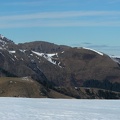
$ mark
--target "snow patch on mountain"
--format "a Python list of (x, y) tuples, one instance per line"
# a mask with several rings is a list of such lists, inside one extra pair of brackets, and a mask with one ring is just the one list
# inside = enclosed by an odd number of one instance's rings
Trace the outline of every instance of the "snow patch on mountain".
[(22, 80), (33, 82), (33, 80), (28, 76), (24, 77), (22, 77)]
[(16, 51), (9, 51), (10, 54), (12, 54), (16, 53)]
[(60, 61), (58, 64), (58, 65), (61, 69), (62, 68), (61, 63)]
[(50, 54), (36, 52), (34, 51), (31, 52), (37, 55), (45, 58), (46, 60), (55, 65), (57, 65), (56, 61), (54, 61), (52, 57), (56, 55), (58, 58), (58, 54), (56, 53), (50, 53), (52, 54), (48, 53)]
[(104, 54), (100, 52), (90, 48), (82, 47), (82, 49), (90, 50), (97, 53), (98, 54), (102, 56), (104, 55)]
[(19, 51), (25, 53), (26, 50), (19, 49)]
[(18, 60), (17, 56), (14, 55), (14, 58)]
[(52, 57), (56, 55), (58, 53), (52, 53), (50, 54), (46, 54), (50, 57)]

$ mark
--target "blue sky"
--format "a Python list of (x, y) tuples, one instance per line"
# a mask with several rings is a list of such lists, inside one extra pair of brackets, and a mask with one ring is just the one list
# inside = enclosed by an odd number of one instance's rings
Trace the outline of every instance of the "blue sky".
[(58, 44), (61, 44), (73, 46), (84, 46), (94, 48), (110, 54), (115, 54), (120, 55), (120, 6), (120, 0), (19, 0), (21, 1), (15, 0), (2, 0), (1, 2), (0, 13), (0, 33), (7, 37), (11, 39), (16, 43), (19, 43), (39, 40), (42, 41), (46, 41)]

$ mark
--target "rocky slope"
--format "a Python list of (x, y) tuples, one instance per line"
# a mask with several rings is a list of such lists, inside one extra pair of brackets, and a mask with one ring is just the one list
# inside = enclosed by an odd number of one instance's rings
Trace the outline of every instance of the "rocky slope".
[[(97, 51), (91, 49), (85, 48), (73, 48), (68, 46), (58, 45), (51, 43), (41, 41), (37, 41), (28, 43), (16, 44), (12, 41), (1, 35), (0, 36), (0, 76), (3, 77), (7, 76), (8, 77), (24, 77), (28, 76), (35, 80), (40, 84), (48, 88), (53, 89), (56, 91), (61, 92), (64, 94), (75, 97), (76, 93), (75, 87), (76, 88), (83, 87), (104, 89), (112, 91), (120, 92), (120, 67), (119, 62), (117, 62), (107, 55)], [(80, 92), (78, 95), (77, 93), (77, 98), (84, 98)]]

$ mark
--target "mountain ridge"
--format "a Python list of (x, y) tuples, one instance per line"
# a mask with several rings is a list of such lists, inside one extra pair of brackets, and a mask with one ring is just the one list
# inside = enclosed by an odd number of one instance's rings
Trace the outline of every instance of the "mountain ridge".
[[(23, 77), (30, 76), (31, 78), (49, 89), (53, 89), (56, 91), (62, 92), (62, 93), (73, 97), (76, 93), (75, 87), (83, 87), (104, 89), (112, 91), (120, 92), (120, 67), (119, 63), (114, 60), (109, 56), (101, 52), (88, 48), (80, 47), (81, 48), (61, 45), (55, 45), (57, 44), (41, 41), (37, 41), (24, 43), (16, 44), (12, 41), (0, 35), (0, 55), (0, 76), (3, 77), (7, 76), (8, 77)], [(81, 98), (81, 93), (77, 94), (77, 98)], [(7, 41), (8, 42), (3, 45), (4, 42), (1, 42), (1, 41), (5, 41), (6, 39)]]

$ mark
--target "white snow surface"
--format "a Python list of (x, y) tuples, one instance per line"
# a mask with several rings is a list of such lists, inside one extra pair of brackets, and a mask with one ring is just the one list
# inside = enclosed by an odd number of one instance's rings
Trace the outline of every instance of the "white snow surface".
[(56, 65), (56, 62), (52, 60), (52, 57), (56, 55), (58, 56), (58, 54), (56, 53), (49, 54), (45, 53), (41, 53), (33, 51), (32, 50), (33, 53), (39, 56), (43, 57), (48, 61), (53, 64)]
[(90, 48), (82, 47), (84, 49), (90, 50), (97, 53), (98, 54), (102, 56), (104, 55), (104, 54), (100, 52)]
[(120, 101), (118, 100), (86, 100), (68, 99), (51, 99), (43, 98), (45, 99), (35, 98), (0, 98), (0, 119), (3, 120), (120, 120)]
[(13, 50), (14, 51), (9, 51), (10, 54), (13, 54), (17, 52)]

